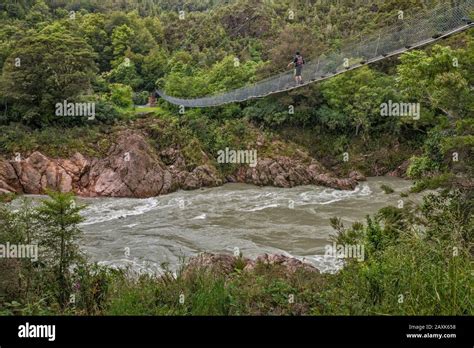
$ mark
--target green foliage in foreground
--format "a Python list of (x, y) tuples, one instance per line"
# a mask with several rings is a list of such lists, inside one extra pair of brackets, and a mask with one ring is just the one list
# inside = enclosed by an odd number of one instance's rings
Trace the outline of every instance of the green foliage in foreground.
[[(50, 253), (58, 250), (52, 247), (52, 238), (65, 237), (72, 252), (67, 257), (69, 267), (62, 277), (57, 274), (58, 257), (35, 263), (29, 260), (3, 259), (0, 263), (2, 278), (0, 284), (0, 314), (7, 315), (43, 314), (110, 315), (374, 315), (472, 315), (474, 311), (472, 299), (471, 266), (474, 225), (472, 195), (466, 192), (454, 191), (426, 197), (420, 206), (407, 206), (404, 210), (388, 206), (372, 217), (367, 217), (366, 224), (357, 223), (347, 230), (337, 218), (331, 222), (338, 232), (333, 241), (339, 245), (358, 245), (363, 248), (363, 260), (347, 259), (345, 267), (336, 274), (321, 274), (301, 269), (290, 273), (280, 265), (257, 264), (253, 270), (243, 270), (242, 258), (235, 258), (230, 268), (185, 266), (175, 274), (168, 272), (161, 276), (136, 274), (127, 270), (115, 270), (84, 262), (75, 251), (73, 243), (80, 207), (71, 206), (71, 196), (55, 193), (37, 209), (27, 204), (14, 212), (5, 204), (0, 211), (0, 242), (13, 239), (17, 242), (36, 238)], [(31, 236), (27, 232), (47, 215), (51, 216), (43, 234)], [(72, 295), (73, 301), (65, 303), (65, 294)]]
[(362, 243), (365, 247), (366, 261), (361, 263), (351, 262), (334, 278), (333, 291), (322, 293), (329, 306), (325, 309), (327, 314), (337, 312), (344, 314), (450, 315), (472, 315), (474, 311), (471, 280), (472, 242), (474, 235), (474, 220), (472, 216), (473, 203), (472, 196), (457, 193), (444, 193), (440, 196), (430, 195), (425, 198), (422, 204), (413, 211), (399, 209), (390, 207), (382, 209), (374, 218), (368, 218), (367, 226), (357, 225), (347, 230), (341, 229), (337, 241), (341, 243), (355, 244)]

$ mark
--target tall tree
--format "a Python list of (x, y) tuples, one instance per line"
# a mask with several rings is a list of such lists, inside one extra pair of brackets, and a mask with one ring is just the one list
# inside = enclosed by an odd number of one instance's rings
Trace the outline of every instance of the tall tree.
[(92, 81), (97, 70), (92, 49), (83, 39), (74, 35), (59, 24), (54, 24), (37, 33), (33, 33), (18, 42), (15, 49), (6, 61), (0, 83), (1, 94), (12, 104), (22, 120), (28, 123), (38, 125), (50, 122), (54, 119), (54, 112), (56, 103), (61, 103), (65, 100), (72, 101), (81, 95), (90, 93)]
[(84, 219), (79, 213), (84, 207), (76, 204), (72, 194), (70, 193), (48, 192), (50, 198), (42, 201), (42, 205), (37, 208), (38, 220), (42, 223), (39, 234), (39, 238), (41, 250), (41, 255), (46, 264), (52, 267), (53, 274), (57, 283), (55, 291), (58, 301), (63, 308), (68, 304), (72, 286), (71, 276), (70, 272), (72, 266), (83, 260), (82, 256), (77, 245), (77, 241), (80, 236), (81, 232), (77, 225)]

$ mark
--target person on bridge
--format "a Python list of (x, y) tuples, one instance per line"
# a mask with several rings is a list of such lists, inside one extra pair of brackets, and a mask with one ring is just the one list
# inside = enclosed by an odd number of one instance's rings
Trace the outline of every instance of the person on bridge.
[(297, 51), (293, 61), (288, 64), (288, 68), (292, 65), (293, 65), (295, 69), (294, 71), (295, 81), (297, 85), (299, 84), (303, 84), (302, 75), (302, 70), (305, 63), (305, 61), (303, 57), (300, 53), (301, 52)]

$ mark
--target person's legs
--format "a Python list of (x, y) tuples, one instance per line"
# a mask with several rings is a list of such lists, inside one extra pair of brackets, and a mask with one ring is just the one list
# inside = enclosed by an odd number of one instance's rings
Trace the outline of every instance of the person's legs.
[(302, 82), (302, 66), (298, 66), (297, 68), (296, 66), (296, 82), (297, 84), (301, 84)]

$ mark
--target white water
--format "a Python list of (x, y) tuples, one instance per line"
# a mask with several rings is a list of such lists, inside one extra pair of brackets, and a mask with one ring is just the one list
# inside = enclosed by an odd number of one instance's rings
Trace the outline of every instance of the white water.
[[(82, 246), (93, 261), (115, 266), (130, 265), (135, 268), (159, 271), (165, 263), (170, 269), (176, 269), (184, 259), (204, 251), (219, 253), (233, 253), (237, 247), (246, 257), (255, 257), (264, 253), (280, 253), (300, 258), (312, 263), (324, 272), (336, 269), (340, 263), (324, 256), (324, 248), (333, 232), (329, 222), (330, 217), (340, 217), (347, 226), (356, 221), (364, 221), (366, 215), (374, 213), (386, 205), (397, 205), (402, 191), (407, 191), (412, 183), (400, 179), (390, 178), (370, 178), (367, 182), (363, 182), (354, 191), (342, 191), (314, 186), (303, 186), (290, 189), (233, 184), (194, 191), (181, 191), (168, 195), (145, 199), (130, 199), (108, 198), (80, 199), (88, 205), (83, 214), (87, 220), (80, 226), (85, 235), (82, 241)], [(389, 184), (396, 192), (387, 196), (380, 188), (380, 184)]]

